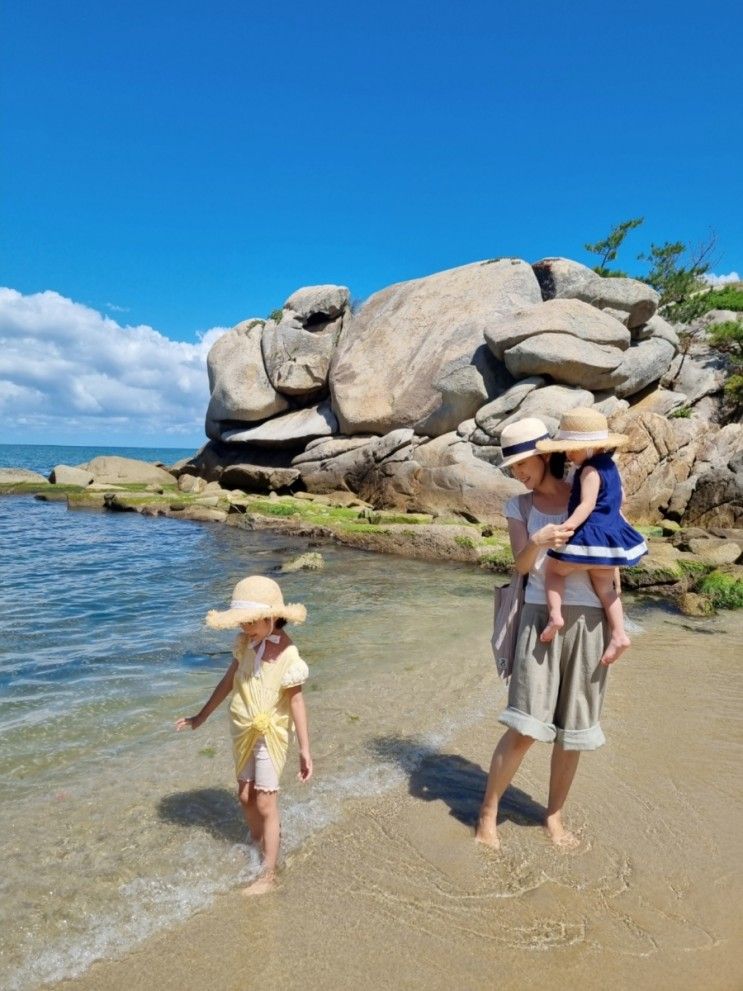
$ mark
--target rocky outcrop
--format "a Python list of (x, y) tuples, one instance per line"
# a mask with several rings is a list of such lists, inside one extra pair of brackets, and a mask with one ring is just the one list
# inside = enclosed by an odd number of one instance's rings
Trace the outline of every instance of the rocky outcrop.
[(111, 484), (174, 485), (174, 476), (164, 469), (150, 463), (118, 456), (107, 455), (98, 457), (76, 467), (92, 476), (95, 483)]
[(65, 485), (73, 485), (86, 487), (94, 481), (93, 473), (85, 469), (68, 466), (63, 464), (59, 464), (54, 467), (49, 476), (49, 481), (54, 484)]
[(28, 483), (45, 485), (49, 485), (49, 480), (43, 475), (37, 472), (21, 468), (0, 468), (0, 485), (24, 484)]
[(316, 438), (330, 436), (338, 431), (338, 423), (329, 403), (326, 401), (318, 405), (284, 414), (254, 427), (222, 431), (222, 440), (228, 443), (245, 443), (258, 446), (275, 447), (296, 447)]

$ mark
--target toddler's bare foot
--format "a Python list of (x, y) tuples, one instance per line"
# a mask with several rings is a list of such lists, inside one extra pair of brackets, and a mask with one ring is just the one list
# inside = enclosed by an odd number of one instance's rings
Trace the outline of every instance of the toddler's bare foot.
[(553, 844), (560, 849), (565, 850), (570, 850), (575, 849), (581, 844), (575, 834), (565, 828), (559, 815), (546, 816), (544, 826), (546, 831)]
[(550, 618), (549, 622), (540, 635), (539, 639), (541, 643), (550, 643), (565, 624), (563, 618)]
[(611, 664), (617, 660), (631, 645), (631, 641), (625, 632), (621, 634), (613, 634), (607, 647), (601, 659), (601, 663), (606, 666)]
[(495, 822), (495, 817), (480, 815), (476, 828), (475, 837), (476, 842), (477, 842), (495, 849), (500, 849), (500, 843)]
[(273, 890), (276, 885), (275, 871), (266, 871), (240, 891), (241, 894), (248, 897), (266, 894)]

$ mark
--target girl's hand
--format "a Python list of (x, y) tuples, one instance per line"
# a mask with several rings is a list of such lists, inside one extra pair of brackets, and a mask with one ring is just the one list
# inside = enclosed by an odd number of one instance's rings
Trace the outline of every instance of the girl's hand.
[(534, 544), (540, 547), (559, 548), (565, 545), (573, 534), (575, 530), (562, 524), (547, 524), (534, 533), (531, 538)]
[(313, 764), (312, 759), (309, 753), (302, 753), (301, 751), (299, 755), (300, 769), (297, 776), (300, 781), (307, 782), (312, 777), (313, 771)]
[(200, 715), (189, 717), (181, 717), (176, 721), (175, 726), (176, 731), (180, 731), (189, 728), (193, 730), (197, 729), (201, 725), (204, 720)]

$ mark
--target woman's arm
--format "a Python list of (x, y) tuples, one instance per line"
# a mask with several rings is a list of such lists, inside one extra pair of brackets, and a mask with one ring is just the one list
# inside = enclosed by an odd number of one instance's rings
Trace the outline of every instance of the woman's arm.
[(307, 781), (312, 777), (313, 766), (310, 749), (307, 715), (301, 686), (296, 686), (286, 689), (290, 696), (290, 707), (299, 746), (300, 769), (297, 777), (303, 781)]
[(533, 566), (540, 551), (545, 548), (560, 548), (572, 537), (573, 530), (565, 524), (547, 524), (530, 536), (523, 520), (508, 518), (509, 534), (515, 569), (522, 575), (527, 575)]
[(564, 523), (573, 530), (574, 530), (584, 522), (595, 508), (600, 488), (600, 476), (597, 470), (590, 465), (582, 472), (580, 481), (581, 489), (581, 499), (577, 507)]
[(217, 685), (208, 700), (196, 716), (188, 717), (182, 717), (177, 720), (175, 726), (177, 731), (187, 728), (197, 729), (224, 700), (231, 693), (238, 664), (237, 660), (233, 658), (232, 662), (223, 677)]

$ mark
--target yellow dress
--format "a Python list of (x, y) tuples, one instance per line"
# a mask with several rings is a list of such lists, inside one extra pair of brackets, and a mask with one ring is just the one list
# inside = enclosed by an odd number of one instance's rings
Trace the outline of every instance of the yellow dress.
[(294, 645), (287, 646), (276, 659), (270, 662), (262, 661), (256, 673), (255, 653), (244, 633), (236, 638), (233, 654), (238, 663), (233, 685), (233, 694), (229, 709), (235, 766), (238, 777), (252, 753), (257, 741), (263, 737), (276, 772), (279, 778), (286, 762), (290, 734), (293, 728), (290, 707), (290, 699), (287, 688), (303, 684), (310, 672)]

